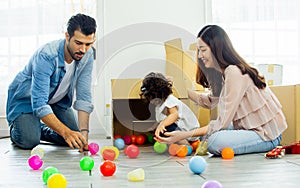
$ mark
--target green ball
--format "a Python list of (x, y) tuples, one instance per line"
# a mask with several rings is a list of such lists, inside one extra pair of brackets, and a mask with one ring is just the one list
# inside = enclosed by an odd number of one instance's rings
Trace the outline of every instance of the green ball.
[(50, 167), (52, 166), (48, 167), (43, 171), (42, 178), (44, 183), (47, 184), (47, 182), (49, 178), (51, 175), (59, 173), (58, 169), (54, 167)]
[(152, 144), (153, 142), (154, 144), (154, 138), (152, 137), (155, 137), (151, 134), (150, 133), (147, 137), (148, 142)]
[(158, 142), (155, 142), (154, 147), (154, 151), (158, 153), (164, 153), (167, 149), (167, 144), (162, 143)]
[(94, 161), (91, 157), (87, 156), (84, 156), (80, 161), (80, 168), (84, 171), (88, 171), (93, 169), (94, 165)]

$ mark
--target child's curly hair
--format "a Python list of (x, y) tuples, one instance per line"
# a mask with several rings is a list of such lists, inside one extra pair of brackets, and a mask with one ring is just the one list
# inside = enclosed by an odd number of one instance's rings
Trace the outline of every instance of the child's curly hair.
[(150, 102), (153, 99), (158, 98), (162, 100), (163, 101), (171, 94), (173, 93), (172, 88), (172, 82), (166, 78), (163, 74), (152, 72), (145, 76), (145, 77), (142, 82), (141, 91), (140, 96), (146, 98), (146, 100)]

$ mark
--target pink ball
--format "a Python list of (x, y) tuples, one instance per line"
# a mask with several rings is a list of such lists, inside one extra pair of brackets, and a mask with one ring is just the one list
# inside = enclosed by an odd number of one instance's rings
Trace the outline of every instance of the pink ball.
[(126, 145), (132, 144), (131, 143), (131, 137), (132, 136), (127, 135), (123, 136), (123, 139)]
[(37, 155), (33, 155), (29, 157), (28, 162), (29, 166), (34, 170), (36, 170), (40, 169), (40, 168), (43, 164), (43, 162), (39, 156)]
[(136, 158), (139, 154), (139, 149), (136, 145), (132, 144), (128, 146), (126, 150), (126, 153), (129, 158)]
[(91, 155), (95, 155), (99, 150), (99, 145), (96, 143), (93, 142), (89, 144), (88, 146), (89, 152), (90, 150)]

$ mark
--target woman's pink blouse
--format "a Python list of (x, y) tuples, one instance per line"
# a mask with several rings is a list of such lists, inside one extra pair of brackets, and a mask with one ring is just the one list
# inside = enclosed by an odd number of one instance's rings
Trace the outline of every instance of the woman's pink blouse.
[(278, 137), (287, 127), (286, 119), (282, 111), (282, 107), (277, 98), (268, 87), (261, 89), (257, 88), (248, 74), (243, 75), (238, 67), (234, 65), (230, 65), (225, 69), (224, 74), (223, 86), (219, 98), (214, 97), (210, 94), (196, 94), (189, 91), (189, 97), (201, 106), (208, 108), (212, 108), (218, 104), (218, 116), (216, 120), (210, 121), (208, 129), (208, 135), (220, 130), (227, 129), (232, 121), (235, 130), (241, 129), (246, 130), (252, 130), (258, 133), (263, 140), (272, 140)]

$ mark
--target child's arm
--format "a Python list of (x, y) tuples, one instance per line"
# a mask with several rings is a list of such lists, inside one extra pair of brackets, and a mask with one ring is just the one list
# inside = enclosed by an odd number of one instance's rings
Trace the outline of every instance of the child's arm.
[(158, 137), (161, 132), (163, 134), (166, 130), (166, 128), (164, 128), (172, 124), (177, 120), (179, 116), (178, 115), (178, 111), (176, 105), (175, 107), (169, 108), (167, 108), (167, 116), (164, 120), (160, 122), (155, 132), (156, 137), (157, 135)]

